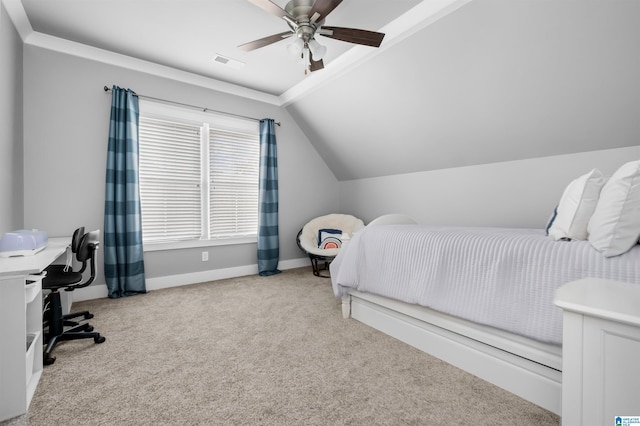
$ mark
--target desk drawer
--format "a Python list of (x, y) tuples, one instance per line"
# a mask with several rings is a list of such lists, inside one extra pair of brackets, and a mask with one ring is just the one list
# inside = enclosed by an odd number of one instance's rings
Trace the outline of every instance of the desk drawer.
[(26, 297), (26, 303), (27, 305), (34, 301), (40, 292), (42, 288), (42, 283), (43, 275), (30, 275), (26, 277), (25, 293)]

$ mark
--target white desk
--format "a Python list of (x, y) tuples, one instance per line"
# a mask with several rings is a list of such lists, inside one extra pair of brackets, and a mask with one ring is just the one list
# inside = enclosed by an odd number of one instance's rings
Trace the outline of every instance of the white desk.
[[(43, 364), (42, 301), (41, 278), (30, 278), (31, 275), (39, 273), (64, 253), (70, 242), (70, 238), (50, 238), (46, 248), (33, 256), (6, 258), (0, 258), (0, 342), (0, 415), (0, 422), (26, 413), (42, 373)], [(34, 282), (26, 285), (27, 280)]]

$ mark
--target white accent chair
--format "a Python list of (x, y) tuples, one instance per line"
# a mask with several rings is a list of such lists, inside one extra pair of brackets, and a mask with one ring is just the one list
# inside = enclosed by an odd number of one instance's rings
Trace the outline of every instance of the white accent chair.
[(319, 247), (319, 230), (326, 229), (340, 230), (342, 233), (340, 239), (345, 239), (342, 244), (356, 232), (365, 226), (362, 220), (351, 215), (334, 213), (312, 219), (300, 230), (297, 236), (297, 243), (299, 248), (309, 256), (312, 266), (314, 275), (320, 277), (329, 278), (329, 275), (323, 275), (321, 271), (329, 271), (329, 265), (338, 254), (341, 247), (324, 249)]

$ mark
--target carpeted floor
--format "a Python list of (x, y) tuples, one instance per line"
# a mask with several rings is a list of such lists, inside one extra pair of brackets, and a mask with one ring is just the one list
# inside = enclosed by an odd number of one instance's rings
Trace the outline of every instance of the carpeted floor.
[(62, 343), (55, 350), (56, 362), (45, 369), (28, 414), (30, 425), (368, 425), (432, 425), (455, 424), (492, 425), (560, 425), (558, 416), (364, 325), (354, 320), (342, 320), (340, 303), (332, 294), (329, 280), (315, 277), (307, 267), (268, 277), (251, 276), (155, 291), (142, 295), (116, 300), (102, 299), (73, 304), (73, 311), (88, 309), (96, 315), (90, 322), (108, 339), (102, 344), (94, 344), (92, 339)]

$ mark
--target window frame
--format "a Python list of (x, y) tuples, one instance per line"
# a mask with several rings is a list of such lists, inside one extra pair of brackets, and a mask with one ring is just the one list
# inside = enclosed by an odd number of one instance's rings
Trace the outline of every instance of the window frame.
[[(158, 101), (142, 100), (139, 104), (140, 116), (208, 126), (210, 128), (239, 132), (259, 134), (259, 122), (253, 119), (228, 116), (220, 113), (183, 106), (179, 106)], [(256, 226), (256, 235), (252, 236), (205, 239), (143, 243), (144, 251), (147, 252), (182, 249), (257, 243), (258, 231)], [(203, 174), (202, 179), (209, 181), (209, 140), (201, 134), (201, 158)], [(208, 184), (202, 185), (201, 206), (203, 216), (209, 212), (209, 193)], [(202, 220), (203, 227), (208, 227), (208, 221)], [(203, 229), (204, 233), (209, 229)]]

